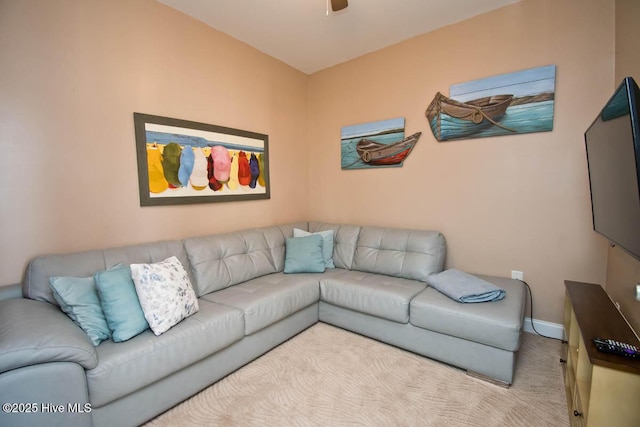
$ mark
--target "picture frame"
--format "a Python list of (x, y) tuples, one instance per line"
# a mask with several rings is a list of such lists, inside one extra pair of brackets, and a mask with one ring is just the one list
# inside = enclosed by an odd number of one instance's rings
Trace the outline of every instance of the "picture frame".
[(140, 200), (140, 206), (178, 205), (189, 204), (270, 199), (268, 148), (268, 135), (216, 125), (140, 113), (135, 112), (134, 119)]

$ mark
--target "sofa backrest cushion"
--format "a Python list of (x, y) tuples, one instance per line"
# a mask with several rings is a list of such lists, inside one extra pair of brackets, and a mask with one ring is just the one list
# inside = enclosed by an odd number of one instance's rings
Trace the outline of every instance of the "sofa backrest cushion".
[(336, 268), (352, 269), (352, 265), (356, 248), (357, 242), (361, 227), (360, 226), (315, 222), (309, 222), (309, 231), (313, 233), (328, 230), (334, 230), (334, 244), (333, 257), (334, 263)]
[[(49, 278), (55, 276), (82, 277), (91, 277), (96, 273), (111, 268), (120, 263), (127, 265), (134, 263), (152, 263), (161, 261), (175, 255), (189, 273), (191, 269), (182, 241), (174, 240), (99, 250), (91, 250), (73, 253), (45, 255), (37, 257), (30, 261), (26, 269), (23, 285), (23, 295), (28, 298), (36, 300), (47, 301), (57, 305), (49, 285)], [(190, 274), (190, 279), (194, 278)]]
[(193, 275), (195, 279), (192, 283), (197, 295), (200, 296), (268, 274), (283, 271), (285, 258), (285, 238), (293, 236), (293, 228), (307, 229), (307, 222), (252, 229), (220, 234), (189, 238), (184, 243), (193, 271)]
[(443, 270), (446, 253), (446, 245), (444, 237), (440, 232), (434, 231), (409, 230), (373, 227), (362, 227), (359, 234), (352, 269), (361, 271), (381, 274), (426, 282), (428, 274), (437, 273)]

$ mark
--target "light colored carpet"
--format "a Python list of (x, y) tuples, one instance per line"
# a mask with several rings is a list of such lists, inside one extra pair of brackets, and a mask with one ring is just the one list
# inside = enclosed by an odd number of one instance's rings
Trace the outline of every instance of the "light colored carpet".
[(561, 367), (559, 362), (561, 347), (560, 342), (525, 333), (518, 359), (514, 383), (508, 390), (467, 375), (461, 370), (322, 323), (318, 323), (292, 339), (146, 424), (147, 427), (176, 426), (446, 426), (568, 426), (569, 422)]

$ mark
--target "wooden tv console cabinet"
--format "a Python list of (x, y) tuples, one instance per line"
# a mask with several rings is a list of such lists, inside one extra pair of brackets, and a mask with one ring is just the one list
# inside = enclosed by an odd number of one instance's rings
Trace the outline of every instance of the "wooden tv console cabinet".
[(566, 291), (564, 318), (564, 325), (567, 343), (564, 347), (564, 379), (566, 388), (568, 408), (572, 426), (631, 426), (636, 427), (640, 426), (640, 361), (598, 351), (592, 341), (595, 337), (615, 340), (632, 344), (640, 348), (640, 342), (602, 287), (595, 284), (565, 281)]

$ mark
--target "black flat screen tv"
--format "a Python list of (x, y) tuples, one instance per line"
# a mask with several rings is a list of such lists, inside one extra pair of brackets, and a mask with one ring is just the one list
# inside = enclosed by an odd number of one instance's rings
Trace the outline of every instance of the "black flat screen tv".
[(639, 114), (640, 90), (632, 77), (626, 77), (606, 104), (597, 117), (585, 133), (585, 139), (591, 195), (593, 229), (640, 261), (640, 119)]

